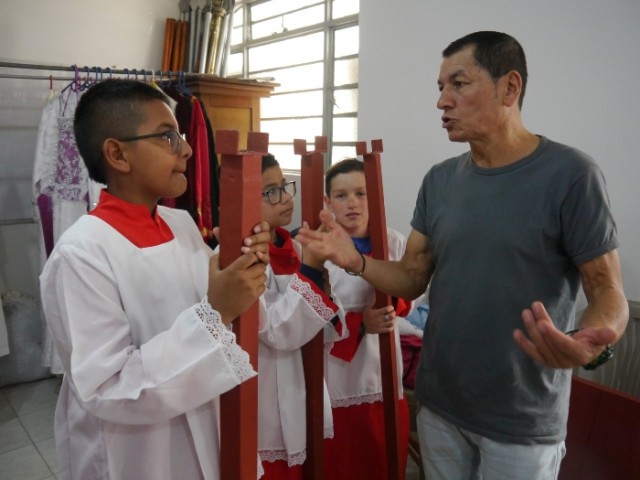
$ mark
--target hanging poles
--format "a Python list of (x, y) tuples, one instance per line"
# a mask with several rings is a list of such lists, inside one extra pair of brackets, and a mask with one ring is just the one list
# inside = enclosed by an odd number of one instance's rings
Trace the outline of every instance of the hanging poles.
[[(397, 480), (404, 477), (400, 463), (400, 436), (397, 401), (398, 397), (398, 383), (396, 361), (396, 353), (395, 332), (379, 334), (379, 342), (382, 380), (388, 475), (388, 480)], [(356, 153), (363, 156), (368, 203), (369, 217), (369, 228), (371, 240), (373, 258), (388, 260), (388, 242), (381, 171), (380, 154), (383, 150), (382, 140), (371, 140), (372, 152), (366, 153), (366, 142), (356, 142)], [(375, 307), (379, 308), (391, 304), (391, 296), (376, 289), (375, 300)]]
[[(303, 471), (305, 480), (320, 480), (324, 478), (323, 463), (323, 449), (324, 427), (323, 410), (324, 388), (324, 352), (323, 332), (321, 330), (315, 337), (302, 347), (306, 392), (306, 425), (307, 429), (306, 456)], [(302, 219), (308, 222), (312, 229), (319, 227), (319, 213), (323, 206), (323, 191), (324, 161), (323, 154), (327, 152), (327, 138), (323, 136), (315, 136), (315, 151), (307, 152), (306, 140), (294, 139), (294, 153), (301, 156), (301, 182), (302, 198), (301, 213)]]
[[(260, 206), (262, 187), (261, 158), (268, 150), (268, 133), (249, 132), (247, 139), (248, 151), (238, 152), (239, 132), (232, 130), (217, 130), (216, 135), (216, 153), (221, 154), (220, 185), (220, 267), (225, 268), (239, 256), (243, 240), (261, 220)], [(222, 395), (220, 399), (220, 426), (221, 449), (220, 453), (221, 479), (253, 480), (257, 479), (257, 410), (258, 382), (257, 377), (253, 377)], [(249, 355), (252, 366), (257, 372), (258, 352), (258, 301), (251, 308), (234, 320), (233, 327), (237, 342)]]

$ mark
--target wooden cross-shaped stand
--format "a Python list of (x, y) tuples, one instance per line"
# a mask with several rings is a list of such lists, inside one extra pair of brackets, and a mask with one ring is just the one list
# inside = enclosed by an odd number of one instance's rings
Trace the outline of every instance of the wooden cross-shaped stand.
[[(239, 132), (231, 130), (217, 130), (216, 135), (216, 153), (221, 154), (220, 180), (220, 267), (225, 268), (238, 257), (245, 237), (251, 235), (253, 227), (261, 221), (262, 178), (261, 165), (262, 156), (268, 152), (268, 133), (249, 132), (247, 140), (248, 151), (238, 152)], [(247, 480), (256, 480), (258, 455), (257, 440), (258, 377), (253, 377), (222, 395), (220, 399), (220, 435), (221, 441), (220, 462), (222, 479)], [(234, 320), (233, 329), (238, 345), (248, 353), (254, 370), (258, 370), (258, 301), (251, 308)]]
[[(392, 480), (404, 478), (400, 461), (400, 434), (397, 402), (398, 398), (398, 387), (395, 333), (391, 332), (379, 334), (379, 342), (383, 397), (383, 402), (388, 474), (387, 479)], [(363, 155), (369, 214), (369, 228), (373, 258), (377, 259), (388, 260), (388, 242), (381, 171), (380, 154), (383, 150), (382, 145), (382, 140), (371, 140), (372, 150), (369, 154), (366, 150), (366, 142), (356, 142), (356, 154)], [(375, 307), (380, 308), (392, 303), (391, 296), (376, 289), (375, 298)]]
[[(321, 330), (315, 337), (302, 347), (302, 354), (304, 370), (306, 391), (306, 459), (303, 465), (304, 480), (320, 480), (324, 478), (323, 464), (324, 408), (323, 402), (324, 396), (324, 345), (323, 334)], [(310, 228), (315, 229), (319, 226), (319, 213), (323, 206), (324, 155), (327, 151), (327, 138), (323, 136), (315, 136), (315, 151), (307, 152), (306, 140), (294, 139), (294, 153), (301, 156), (301, 189), (302, 193), (301, 208), (301, 218), (309, 223)]]

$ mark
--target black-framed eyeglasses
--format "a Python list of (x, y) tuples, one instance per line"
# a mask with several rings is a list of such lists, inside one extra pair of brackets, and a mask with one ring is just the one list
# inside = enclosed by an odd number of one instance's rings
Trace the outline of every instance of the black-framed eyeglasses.
[(275, 187), (268, 190), (262, 193), (263, 196), (267, 201), (270, 205), (278, 205), (282, 200), (283, 193), (287, 193), (290, 197), (294, 197), (296, 193), (296, 181), (290, 181), (279, 187)]
[(171, 153), (175, 154), (179, 154), (181, 150), (182, 142), (186, 143), (186, 139), (184, 134), (180, 134), (177, 130), (172, 129), (163, 132), (132, 137), (122, 139), (118, 139), (118, 141), (125, 142), (137, 141), (137, 140), (162, 137), (167, 139)]

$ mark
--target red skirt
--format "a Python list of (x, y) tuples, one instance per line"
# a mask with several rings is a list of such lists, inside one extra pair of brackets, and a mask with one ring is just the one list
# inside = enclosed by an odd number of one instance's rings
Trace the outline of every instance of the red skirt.
[[(264, 474), (259, 480), (303, 480), (303, 469), (301, 465), (296, 465), (289, 467), (287, 462), (284, 460), (278, 460), (274, 462), (263, 461), (262, 464), (264, 470)], [(330, 478), (329, 476), (324, 478)]]
[[(370, 480), (387, 480), (387, 452), (385, 436), (383, 402), (375, 402), (332, 409), (334, 428), (334, 438), (324, 440), (324, 468), (325, 478), (331, 480), (352, 480), (358, 478)], [(407, 461), (409, 429), (409, 416), (407, 403), (404, 398), (398, 401), (398, 417), (400, 424), (400, 464), (403, 480)]]

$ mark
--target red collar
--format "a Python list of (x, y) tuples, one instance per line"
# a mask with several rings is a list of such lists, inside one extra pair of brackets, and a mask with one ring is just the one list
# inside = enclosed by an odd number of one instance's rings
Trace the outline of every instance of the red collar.
[(269, 244), (270, 264), (275, 274), (292, 274), (298, 271), (300, 266), (300, 261), (294, 248), (290, 233), (286, 230), (280, 227), (276, 227), (276, 235), (284, 240), (284, 244), (279, 247), (271, 243)]
[(171, 241), (175, 237), (167, 224), (157, 213), (157, 209), (151, 214), (146, 206), (133, 204), (126, 202), (102, 189), (97, 207), (88, 213), (101, 219), (110, 225), (131, 242), (139, 248), (151, 247)]

